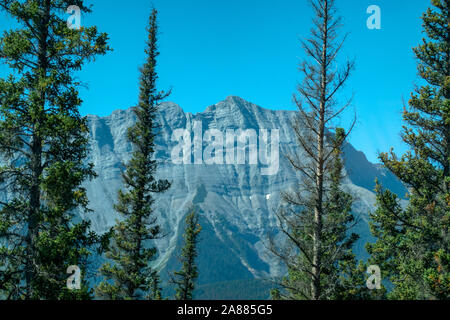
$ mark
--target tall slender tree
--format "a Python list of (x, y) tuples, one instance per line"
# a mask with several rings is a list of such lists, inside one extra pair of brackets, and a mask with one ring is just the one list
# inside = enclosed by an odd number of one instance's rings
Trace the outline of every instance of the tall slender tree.
[(0, 296), (7, 299), (58, 299), (89, 298), (89, 293), (85, 281), (81, 290), (70, 291), (66, 288), (67, 268), (71, 265), (82, 267), (89, 253), (88, 246), (97, 240), (88, 230), (90, 224), (86, 221), (74, 222), (75, 209), (87, 209), (88, 202), (82, 184), (85, 180), (94, 176), (92, 165), (85, 163), (88, 142), (87, 137), (88, 130), (86, 117), (80, 116), (78, 108), (82, 102), (78, 95), (77, 87), (81, 84), (74, 79), (74, 72), (80, 70), (85, 62), (92, 60), (97, 54), (105, 54), (108, 49), (106, 34), (98, 32), (96, 27), (83, 27), (79, 30), (68, 28), (65, 13), (69, 6), (76, 5), (83, 14), (91, 11), (82, 0), (0, 0), (0, 9), (18, 22), (19, 28), (4, 32), (0, 40), (0, 60), (11, 68), (11, 75), (5, 79), (0, 79), (0, 186), (2, 190), (0, 202)]
[(332, 165), (330, 172), (330, 185), (327, 200), (324, 204), (324, 220), (323, 247), (326, 248), (324, 252), (324, 261), (329, 261), (329, 265), (324, 265), (323, 277), (324, 295), (327, 299), (339, 300), (358, 299), (368, 299), (370, 296), (365, 285), (365, 276), (362, 262), (358, 264), (352, 249), (354, 244), (360, 238), (357, 234), (351, 233), (351, 229), (356, 222), (352, 212), (353, 197), (342, 189), (342, 182), (345, 177), (343, 171), (342, 149), (345, 143), (345, 130), (341, 128), (337, 128), (333, 141), (334, 147)]
[(154, 270), (152, 276), (151, 274), (151, 279), (149, 293), (147, 296), (148, 300), (163, 300), (162, 295), (161, 281), (160, 278), (158, 270)]
[(282, 293), (286, 299), (328, 299), (338, 296), (338, 287), (342, 287), (342, 264), (346, 261), (347, 265), (353, 259), (351, 247), (356, 238), (347, 232), (353, 223), (350, 211), (352, 198), (341, 190), (342, 166), (339, 159), (341, 148), (348, 134), (338, 129), (336, 138), (329, 134), (327, 128), (332, 129), (333, 120), (337, 117), (350, 105), (350, 100), (339, 106), (336, 98), (337, 94), (347, 81), (354, 66), (353, 62), (347, 62), (340, 72), (337, 67), (337, 57), (347, 36), (338, 41), (338, 31), (341, 24), (341, 18), (337, 16), (335, 0), (312, 0), (311, 4), (314, 12), (312, 37), (301, 43), (308, 57), (301, 65), (300, 70), (304, 76), (303, 82), (298, 88), (299, 98), (294, 94), (294, 100), (298, 107), (298, 115), (293, 125), (297, 140), (303, 152), (296, 155), (288, 155), (289, 162), (299, 174), (302, 181), (297, 190), (284, 192), (282, 196), (282, 205), (277, 214), (282, 232), (287, 238), (287, 244), (282, 248), (271, 240), (271, 249), (288, 267), (288, 275), (281, 284), (285, 292), (274, 292), (279, 298)]
[(109, 299), (140, 299), (159, 295), (150, 290), (151, 284), (155, 282), (155, 273), (151, 265), (157, 254), (156, 248), (152, 246), (151, 241), (160, 237), (160, 228), (154, 215), (153, 205), (155, 201), (153, 194), (165, 192), (171, 185), (167, 180), (156, 180), (155, 175), (157, 168), (157, 163), (154, 157), (156, 120), (158, 104), (167, 97), (169, 93), (157, 92), (156, 83), (158, 78), (156, 70), (158, 52), (157, 45), (158, 26), (157, 21), (157, 10), (153, 9), (149, 19), (147, 50), (146, 48), (147, 60), (141, 70), (139, 105), (133, 110), (137, 118), (136, 124), (128, 130), (128, 138), (134, 148), (131, 160), (127, 163), (123, 178), (126, 189), (119, 191), (118, 203), (115, 207), (116, 211), (123, 216), (124, 221), (117, 221), (117, 225), (113, 229), (110, 247), (106, 256), (113, 261), (102, 266), (101, 272), (106, 278), (97, 288), (98, 293), (101, 297)]
[(450, 198), (450, 40), (450, 0), (431, 0), (432, 6), (422, 16), (424, 30), (427, 36), (419, 46), (414, 49), (418, 62), (419, 75), (425, 82), (423, 86), (417, 88), (409, 101), (409, 107), (404, 107), (403, 116), (405, 124), (403, 128), (402, 139), (412, 149), (399, 158), (393, 151), (379, 155), (382, 163), (400, 179), (408, 188), (409, 203), (405, 208), (401, 205), (397, 196), (388, 190), (384, 190), (381, 185), (377, 185), (377, 209), (371, 216), (371, 231), (377, 239), (377, 243), (368, 245), (368, 250), (371, 255), (370, 263), (379, 265), (383, 276), (393, 284), (393, 289), (387, 294), (388, 298), (399, 299), (450, 299), (450, 254), (449, 250)]
[(201, 227), (199, 224), (199, 219), (195, 208), (192, 207), (189, 214), (186, 217), (185, 221), (186, 225), (184, 235), (184, 245), (181, 252), (180, 261), (182, 263), (182, 267), (180, 271), (174, 272), (174, 276), (172, 277), (172, 281), (176, 286), (176, 292), (175, 299), (180, 300), (192, 300), (195, 286), (195, 282), (198, 277), (198, 272), (196, 262), (195, 260), (198, 254), (197, 249), (199, 232), (201, 232)]

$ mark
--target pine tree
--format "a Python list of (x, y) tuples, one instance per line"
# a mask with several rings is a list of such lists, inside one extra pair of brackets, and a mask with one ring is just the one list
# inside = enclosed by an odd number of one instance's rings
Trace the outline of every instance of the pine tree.
[(0, 58), (11, 70), (11, 76), (0, 80), (0, 186), (2, 193), (0, 204), (0, 297), (7, 299), (87, 299), (91, 295), (84, 280), (81, 290), (70, 291), (66, 288), (67, 268), (71, 265), (78, 265), (83, 271), (90, 252), (89, 247), (99, 239), (89, 231), (89, 222), (73, 220), (76, 209), (87, 210), (86, 190), (81, 186), (85, 180), (94, 177), (93, 166), (85, 163), (88, 141), (87, 119), (81, 116), (78, 109), (82, 102), (78, 95), (77, 87), (81, 84), (74, 79), (74, 72), (79, 71), (85, 63), (108, 51), (106, 34), (98, 32), (96, 27), (83, 27), (79, 30), (68, 29), (65, 12), (70, 5), (77, 5), (83, 14), (91, 11), (81, 0), (29, 0), (25, 1), (11, 0), (0, 0), (0, 9), (18, 22), (19, 28), (4, 32), (0, 40)]
[(287, 244), (283, 248), (271, 240), (271, 251), (281, 259), (288, 269), (288, 275), (281, 284), (282, 290), (272, 292), (276, 296), (291, 299), (321, 299), (344, 298), (339, 292), (343, 293), (344, 281), (342, 276), (345, 268), (349, 270), (357, 270), (351, 248), (356, 239), (355, 235), (346, 235), (353, 222), (350, 211), (352, 200), (350, 196), (344, 193), (341, 188), (341, 179), (342, 165), (339, 160), (341, 147), (347, 135), (339, 129), (335, 138), (327, 133), (333, 122), (349, 105), (350, 101), (337, 107), (336, 93), (344, 86), (354, 66), (353, 62), (347, 62), (340, 72), (337, 68), (337, 56), (341, 49), (346, 37), (341, 41), (337, 41), (341, 18), (337, 17), (335, 0), (315, 0), (310, 2), (315, 16), (313, 20), (312, 37), (302, 44), (308, 58), (301, 65), (300, 69), (304, 76), (303, 82), (298, 88), (300, 99), (294, 96), (299, 112), (293, 126), (296, 138), (303, 152), (302, 154), (288, 156), (288, 160), (301, 177), (302, 182), (296, 190), (282, 193), (282, 204), (277, 214), (280, 224), (281, 231), (287, 238)]
[(324, 228), (323, 237), (323, 247), (327, 248), (324, 253), (324, 261), (330, 261), (329, 265), (324, 265), (323, 278), (324, 297), (334, 300), (363, 299), (368, 299), (369, 297), (365, 283), (365, 278), (362, 262), (358, 267), (355, 255), (352, 249), (359, 236), (354, 233), (350, 233), (351, 228), (355, 225), (355, 219), (351, 212), (352, 209), (353, 199), (351, 195), (342, 190), (342, 182), (344, 178), (343, 170), (342, 151), (346, 136), (345, 130), (341, 128), (337, 128), (333, 141), (334, 147), (332, 165), (330, 172), (330, 185), (328, 198), (324, 206), (324, 225), (329, 227)]
[[(327, 196), (327, 200), (324, 204), (324, 211), (322, 241), (322, 259), (327, 262), (322, 265), (321, 285), (322, 299), (338, 300), (361, 299), (369, 299), (370, 295), (365, 286), (364, 266), (361, 262), (358, 266), (352, 247), (360, 236), (349, 232), (356, 222), (351, 212), (353, 200), (351, 195), (342, 190), (343, 171), (342, 152), (342, 147), (345, 143), (345, 130), (337, 127), (335, 136), (332, 140), (335, 147), (330, 172), (330, 181)], [(310, 271), (304, 267), (311, 265), (305, 255), (297, 255), (296, 252), (312, 252), (312, 243), (308, 237), (308, 233), (311, 227), (303, 222), (310, 218), (307, 212), (301, 212), (302, 216), (288, 217), (284, 212), (279, 215), (280, 220), (284, 222), (282, 231), (288, 236), (290, 246), (285, 247), (280, 250), (273, 244), (272, 251), (277, 250), (279, 256), (286, 264), (288, 268), (288, 276), (280, 283), (281, 289), (272, 290), (271, 297), (276, 300), (285, 299), (311, 299), (307, 294), (310, 285)]]
[(147, 298), (150, 300), (162, 300), (162, 291), (160, 277), (158, 273), (159, 272), (155, 270), (152, 275), (151, 278), (149, 294), (148, 293)]
[(158, 52), (157, 47), (157, 11), (153, 9), (149, 19), (148, 38), (146, 53), (148, 59), (141, 70), (139, 105), (133, 110), (137, 118), (136, 124), (128, 130), (128, 138), (134, 148), (131, 160), (127, 164), (123, 179), (127, 190), (119, 190), (118, 203), (115, 207), (116, 211), (123, 216), (124, 221), (117, 221), (117, 225), (113, 229), (110, 247), (106, 256), (113, 262), (104, 264), (101, 269), (101, 273), (105, 276), (105, 280), (97, 288), (98, 293), (101, 297), (109, 299), (141, 299), (152, 295), (150, 287), (155, 278), (154, 270), (152, 270), (151, 261), (156, 258), (157, 251), (155, 247), (151, 247), (151, 241), (160, 238), (160, 228), (154, 215), (153, 207), (155, 200), (152, 194), (165, 192), (171, 185), (167, 180), (156, 180), (155, 175), (158, 163), (154, 159), (156, 119), (158, 104), (169, 95), (163, 92), (157, 92), (156, 86), (157, 76), (156, 69)]
[(449, 237), (450, 209), (450, 99), (450, 0), (433, 0), (431, 6), (422, 17), (424, 30), (427, 35), (422, 44), (414, 49), (418, 62), (419, 75), (424, 81), (424, 85), (416, 89), (403, 112), (404, 125), (401, 139), (412, 149), (399, 158), (392, 149), (389, 153), (381, 153), (380, 158), (382, 163), (400, 179), (408, 188), (408, 204), (404, 209), (396, 195), (377, 184), (377, 209), (371, 216), (371, 231), (377, 239), (376, 243), (367, 245), (371, 258), (371, 263), (379, 265), (383, 276), (392, 283), (393, 288), (387, 295), (390, 299), (450, 299), (450, 266)]
[(176, 291), (175, 300), (192, 300), (195, 286), (195, 281), (198, 277), (197, 266), (195, 260), (198, 255), (197, 249), (199, 232), (201, 232), (201, 227), (199, 224), (199, 219), (195, 208), (191, 208), (189, 213), (186, 217), (185, 221), (186, 225), (184, 235), (184, 245), (182, 249), (180, 260), (182, 264), (182, 269), (174, 274), (172, 281), (176, 286)]

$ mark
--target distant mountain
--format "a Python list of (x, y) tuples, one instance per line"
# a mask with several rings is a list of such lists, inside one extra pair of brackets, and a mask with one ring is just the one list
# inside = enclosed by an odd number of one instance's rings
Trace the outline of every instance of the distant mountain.
[[(156, 142), (157, 146), (156, 157), (160, 163), (158, 174), (172, 181), (172, 187), (167, 193), (157, 197), (157, 214), (167, 236), (157, 243), (161, 253), (158, 263), (163, 275), (178, 268), (177, 260), (174, 254), (178, 252), (182, 239), (183, 223), (189, 204), (194, 203), (201, 211), (201, 223), (203, 227), (199, 251), (199, 283), (205, 292), (211, 291), (215, 283), (223, 289), (225, 282), (236, 283), (253, 279), (263, 279), (282, 274), (284, 270), (277, 260), (266, 251), (265, 244), (269, 233), (277, 233), (277, 222), (274, 213), (278, 205), (280, 191), (296, 184), (297, 176), (284, 157), (287, 152), (299, 152), (290, 123), (295, 113), (291, 111), (276, 111), (264, 109), (241, 98), (230, 96), (225, 100), (209, 107), (203, 112), (195, 114), (186, 113), (175, 103), (163, 103), (159, 109), (160, 134)], [(172, 139), (176, 129), (187, 129), (191, 133), (201, 123), (203, 135), (207, 130), (216, 129), (223, 133), (224, 139), (227, 129), (254, 129), (258, 135), (260, 129), (279, 129), (280, 144), (279, 167), (276, 175), (262, 175), (261, 168), (266, 167), (260, 163), (249, 166), (249, 158), (245, 164), (174, 164), (170, 155), (179, 143)], [(96, 231), (103, 232), (112, 226), (118, 217), (113, 208), (118, 189), (122, 186), (121, 176), (122, 164), (129, 160), (132, 148), (126, 137), (127, 128), (132, 125), (135, 119), (132, 109), (115, 111), (108, 117), (89, 116), (92, 151), (88, 160), (94, 163), (99, 177), (87, 184), (90, 206), (95, 211), (88, 215)], [(363, 154), (347, 144), (344, 151), (347, 176), (344, 187), (355, 196), (354, 212), (360, 221), (354, 229), (362, 236), (356, 247), (357, 255), (365, 258), (364, 243), (370, 239), (367, 221), (375, 199), (373, 192), (375, 177), (384, 185), (402, 196), (407, 192), (402, 185), (391, 173), (379, 166), (369, 162)], [(253, 298), (252, 293), (246, 298)], [(242, 288), (240, 283), (237, 288)]]
[[(163, 229), (167, 235), (156, 243), (159, 249), (159, 258), (155, 266), (161, 269), (162, 278), (167, 278), (168, 272), (179, 269), (175, 255), (179, 252), (182, 240), (184, 218), (192, 202), (200, 209), (202, 230), (199, 248), (199, 298), (228, 298), (234, 296), (249, 299), (267, 297), (271, 284), (264, 280), (284, 274), (285, 270), (267, 250), (265, 244), (270, 233), (277, 235), (277, 222), (274, 214), (279, 203), (279, 192), (294, 187), (299, 178), (283, 156), (288, 153), (300, 153), (291, 125), (295, 112), (266, 110), (238, 97), (230, 96), (225, 100), (209, 107), (203, 112), (195, 114), (186, 113), (175, 103), (163, 103), (159, 109), (159, 135), (156, 141), (157, 146), (155, 155), (160, 164), (158, 170), (159, 176), (173, 182), (169, 191), (156, 197), (156, 212)], [(92, 228), (99, 233), (107, 231), (119, 217), (113, 208), (119, 190), (122, 186), (121, 172), (124, 164), (130, 159), (132, 147), (127, 140), (127, 130), (136, 120), (131, 108), (126, 110), (119, 110), (106, 117), (88, 116), (91, 139), (89, 161), (94, 163), (98, 177), (86, 185), (92, 211), (83, 217), (92, 221)], [(267, 160), (264, 153), (259, 153), (257, 159), (245, 158), (244, 165), (232, 160), (232, 164), (211, 164), (198, 152), (184, 159), (203, 164), (175, 164), (181, 159), (179, 139), (185, 128), (192, 137), (195, 130), (197, 147), (200, 133), (206, 141), (208, 133), (219, 135), (213, 141), (226, 143), (227, 132), (252, 129), (258, 141), (266, 133), (274, 146), (274, 129), (279, 129), (279, 166)], [(343, 186), (355, 197), (353, 211), (359, 222), (354, 230), (362, 237), (354, 249), (360, 258), (366, 257), (364, 243), (371, 240), (368, 228), (368, 213), (374, 209), (375, 196), (373, 192), (375, 178), (402, 197), (407, 191), (390, 172), (378, 165), (370, 163), (363, 154), (347, 144), (344, 149), (347, 177)], [(243, 152), (251, 147), (238, 144), (234, 151), (242, 156)], [(208, 153), (208, 144), (204, 140), (200, 152)], [(222, 158), (224, 163), (230, 162), (230, 157), (225, 153)], [(267, 175), (270, 162), (273, 175)], [(97, 266), (102, 262), (100, 257), (96, 260)], [(0, 193), (0, 198), (7, 196)]]

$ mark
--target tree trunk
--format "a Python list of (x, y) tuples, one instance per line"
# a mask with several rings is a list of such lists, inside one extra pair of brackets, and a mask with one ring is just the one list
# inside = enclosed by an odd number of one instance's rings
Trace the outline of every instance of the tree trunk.
[(316, 178), (316, 205), (314, 211), (314, 227), (313, 250), (313, 262), (312, 273), (311, 298), (314, 300), (319, 300), (321, 296), (321, 262), (322, 223), (323, 209), (323, 194), (324, 172), (324, 150), (325, 120), (326, 98), (327, 74), (327, 63), (328, 15), (328, 1), (325, 1), (324, 6), (324, 15), (323, 30), (324, 34), (322, 48), (321, 75), (321, 94), (319, 116), (319, 131), (317, 137), (317, 149), (318, 153), (317, 157)]
[[(41, 176), (43, 172), (42, 159), (42, 154), (43, 138), (41, 137), (40, 126), (44, 118), (46, 95), (45, 91), (42, 91), (39, 103), (38, 108), (33, 126), (33, 134), (31, 144), (31, 174), (30, 197), (30, 203), (28, 213), (28, 233), (26, 238), (28, 246), (26, 269), (25, 275), (26, 289), (25, 299), (33, 299), (33, 289), (31, 283), (36, 276), (36, 244), (38, 236), (39, 220), (39, 215), (41, 203)], [(38, 68), (36, 76), (37, 80), (46, 75), (48, 66), (47, 55), (48, 24), (50, 17), (50, 0), (44, 2), (44, 8), (43, 18), (39, 26), (39, 35), (40, 33), (38, 52)]]

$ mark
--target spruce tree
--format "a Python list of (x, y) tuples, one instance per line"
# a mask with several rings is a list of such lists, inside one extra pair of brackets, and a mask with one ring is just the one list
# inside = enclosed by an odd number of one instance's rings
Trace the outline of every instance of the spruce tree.
[(419, 46), (413, 49), (418, 60), (418, 72), (424, 83), (413, 92), (409, 101), (409, 106), (405, 106), (403, 113), (404, 124), (402, 135), (403, 140), (411, 149), (400, 158), (392, 151), (380, 155), (381, 162), (400, 179), (408, 188), (408, 203), (406, 207), (402, 206), (397, 196), (377, 183), (377, 209), (371, 216), (371, 229), (378, 242), (367, 245), (371, 258), (370, 263), (379, 265), (383, 278), (389, 280), (393, 287), (387, 294), (388, 299), (450, 299), (450, 260), (449, 243), (450, 205), (450, 67), (450, 0), (432, 0), (432, 7), (427, 10), (422, 17), (424, 30), (427, 36)]
[(330, 264), (324, 266), (323, 277), (324, 296), (333, 300), (366, 299), (369, 297), (365, 283), (365, 277), (362, 263), (358, 265), (355, 255), (352, 249), (359, 236), (354, 233), (350, 233), (352, 228), (356, 222), (352, 212), (353, 199), (351, 195), (342, 190), (342, 182), (345, 177), (343, 171), (342, 149), (345, 143), (346, 134), (344, 129), (337, 128), (333, 141), (334, 147), (332, 165), (330, 172), (330, 185), (328, 198), (324, 205), (324, 225), (329, 227), (324, 229), (323, 238), (323, 247), (327, 248), (324, 253), (324, 261), (330, 261)]
[(195, 282), (198, 277), (198, 272), (195, 260), (198, 255), (197, 249), (199, 232), (201, 232), (201, 227), (199, 224), (199, 219), (195, 208), (192, 207), (189, 214), (186, 217), (185, 221), (186, 225), (184, 235), (184, 244), (179, 261), (182, 263), (182, 267), (180, 271), (174, 273), (172, 281), (176, 286), (176, 291), (175, 300), (192, 300), (195, 287)]
[(74, 72), (79, 71), (85, 63), (108, 51), (106, 34), (98, 32), (96, 27), (83, 27), (79, 30), (68, 28), (66, 11), (69, 6), (77, 5), (82, 13), (91, 12), (82, 0), (0, 0), (0, 9), (18, 22), (18, 28), (4, 32), (0, 40), (0, 58), (11, 70), (10, 76), (0, 80), (0, 184), (2, 195), (0, 202), (0, 297), (7, 299), (87, 299), (91, 295), (84, 280), (81, 290), (68, 291), (66, 281), (69, 276), (66, 271), (70, 265), (77, 265), (83, 270), (89, 254), (89, 246), (97, 242), (97, 237), (89, 231), (89, 222), (74, 219), (75, 210), (87, 210), (86, 190), (81, 186), (85, 180), (94, 176), (92, 164), (85, 164), (88, 142), (87, 118), (81, 116), (78, 109), (82, 102), (76, 88), (81, 84), (74, 78)]
[(148, 300), (162, 300), (162, 293), (161, 282), (159, 274), (157, 270), (154, 270), (152, 276), (151, 274), (151, 279), (149, 293), (147, 296)]
[(356, 270), (356, 263), (350, 249), (357, 237), (347, 233), (353, 223), (350, 211), (352, 198), (341, 190), (342, 166), (339, 159), (341, 147), (348, 133), (344, 134), (340, 129), (336, 131), (336, 138), (326, 132), (332, 128), (333, 122), (349, 105), (350, 101), (338, 105), (337, 94), (347, 81), (354, 66), (354, 62), (348, 61), (339, 72), (337, 65), (337, 58), (346, 37), (338, 41), (341, 18), (337, 16), (335, 0), (313, 0), (311, 4), (314, 12), (312, 37), (301, 43), (308, 57), (302, 64), (300, 69), (304, 76), (304, 80), (298, 88), (299, 98), (294, 94), (294, 99), (298, 107), (298, 114), (293, 126), (302, 154), (288, 155), (288, 160), (298, 173), (301, 181), (295, 190), (282, 193), (282, 204), (277, 213), (281, 231), (287, 238), (286, 246), (280, 247), (275, 241), (271, 240), (271, 251), (281, 259), (288, 269), (288, 275), (281, 284), (282, 290), (274, 291), (274, 296), (292, 299), (321, 299), (344, 298), (344, 281), (342, 277), (345, 268), (349, 270)]
[[(362, 262), (358, 264), (352, 248), (360, 236), (350, 232), (355, 223), (355, 219), (351, 212), (353, 197), (342, 189), (343, 171), (342, 148), (345, 143), (345, 129), (337, 128), (334, 138), (328, 137), (334, 144), (333, 159), (330, 167), (327, 197), (324, 207), (322, 242), (322, 259), (327, 262), (322, 264), (321, 285), (322, 295), (319, 299), (339, 300), (362, 299), (369, 299), (370, 295), (365, 286), (364, 266)], [(280, 284), (281, 289), (272, 289), (271, 296), (273, 300), (288, 299), (297, 299), (302, 300), (311, 298), (308, 294), (311, 282), (311, 273), (306, 267), (310, 266), (307, 256), (301, 252), (308, 253), (312, 251), (312, 242), (308, 233), (312, 226), (304, 222), (311, 219), (311, 213), (305, 211), (290, 217), (283, 210), (277, 215), (282, 223), (282, 232), (288, 235), (288, 245), (280, 249), (273, 243), (272, 249), (282, 260), (288, 268), (288, 274)]]
[(133, 110), (137, 119), (136, 123), (128, 130), (128, 138), (134, 149), (131, 159), (126, 166), (126, 170), (123, 175), (125, 190), (119, 191), (118, 202), (115, 206), (115, 210), (123, 217), (123, 221), (117, 221), (117, 225), (113, 228), (111, 242), (106, 257), (113, 261), (104, 264), (100, 270), (106, 279), (97, 288), (98, 294), (102, 297), (108, 299), (142, 299), (146, 297), (158, 296), (158, 294), (151, 291), (152, 283), (155, 283), (155, 273), (151, 265), (157, 254), (156, 248), (152, 246), (152, 240), (160, 238), (160, 228), (155, 217), (153, 208), (155, 201), (153, 194), (165, 192), (171, 185), (167, 180), (159, 180), (155, 178), (157, 163), (154, 158), (157, 109), (159, 104), (168, 94), (161, 92), (157, 92), (156, 83), (158, 77), (156, 70), (158, 52), (157, 45), (158, 26), (157, 21), (157, 11), (153, 9), (149, 19), (147, 49), (146, 47), (147, 60), (141, 70), (139, 104)]

